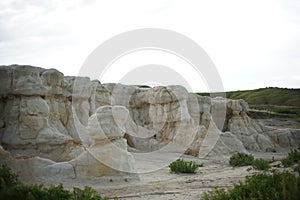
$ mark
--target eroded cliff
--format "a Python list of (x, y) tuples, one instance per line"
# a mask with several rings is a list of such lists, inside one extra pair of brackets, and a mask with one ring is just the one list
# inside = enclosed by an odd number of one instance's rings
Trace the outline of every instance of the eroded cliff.
[(181, 86), (174, 86), (147, 88), (117, 84), (102, 84), (98, 81), (92, 81), (86, 77), (69, 77), (54, 69), (46, 69), (29, 66), (0, 66), (0, 139), (1, 147), (0, 151), (1, 163), (6, 163), (19, 172), (24, 179), (39, 178), (43, 179), (60, 178), (72, 178), (94, 176), (121, 176), (135, 172), (135, 159), (131, 152), (151, 152), (163, 149), (167, 151), (181, 152), (200, 157), (209, 157), (213, 158), (227, 156), (237, 151), (241, 152), (256, 151), (264, 152), (273, 151), (287, 151), (300, 145), (300, 131), (296, 129), (276, 129), (264, 126), (247, 116), (248, 105), (245, 101), (206, 97), (191, 93)]

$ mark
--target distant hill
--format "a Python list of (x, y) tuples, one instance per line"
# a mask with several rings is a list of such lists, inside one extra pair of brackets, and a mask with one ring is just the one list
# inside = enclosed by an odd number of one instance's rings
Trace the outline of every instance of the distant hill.
[[(300, 89), (291, 89), (283, 88), (271, 87), (267, 87), (269, 88), (264, 88), (252, 90), (242, 90), (226, 92), (226, 97), (232, 99), (243, 99), (249, 103), (247, 104), (254, 105), (262, 105), (260, 104), (269, 105), (289, 106), (293, 106), (300, 107)], [(204, 96), (210, 95), (209, 94), (209, 93), (197, 93)]]
[[(249, 115), (254, 118), (278, 118), (282, 119), (300, 121), (300, 89), (292, 89), (272, 87), (267, 87), (269, 88), (264, 88), (252, 90), (248, 90), (234, 91), (226, 92), (226, 97), (232, 99), (243, 99), (250, 105)], [(206, 96), (211, 95), (208, 93), (198, 93), (199, 95)], [(213, 93), (213, 97), (219, 93)]]
[(293, 106), (300, 107), (300, 89), (295, 89), (277, 88), (271, 87), (273, 88), (265, 88), (253, 90), (237, 91), (227, 92), (226, 95), (228, 98), (235, 99), (245, 99), (249, 104), (256, 105), (262, 104), (275, 105)]

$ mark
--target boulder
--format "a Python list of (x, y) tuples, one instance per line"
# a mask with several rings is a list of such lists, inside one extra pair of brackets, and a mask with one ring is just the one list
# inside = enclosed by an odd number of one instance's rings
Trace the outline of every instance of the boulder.
[(134, 160), (131, 154), (127, 150), (127, 144), (125, 139), (119, 139), (121, 140), (112, 141), (106, 140), (93, 145), (76, 158), (69, 162), (74, 166), (78, 178), (92, 177), (111, 176), (118, 176), (127, 175), (135, 172), (134, 167)]

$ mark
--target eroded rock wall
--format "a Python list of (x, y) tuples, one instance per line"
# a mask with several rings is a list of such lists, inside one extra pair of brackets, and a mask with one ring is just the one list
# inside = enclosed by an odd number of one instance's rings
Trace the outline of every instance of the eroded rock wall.
[[(71, 178), (87, 176), (122, 175), (133, 169), (130, 155), (127, 151), (127, 145), (126, 140), (120, 139), (116, 141), (115, 138), (108, 137), (106, 144), (101, 146), (101, 148), (95, 148), (91, 130), (86, 127), (94, 120), (93, 114), (96, 113), (98, 107), (110, 104), (110, 93), (97, 81), (92, 81), (88, 78), (84, 77), (66, 77), (60, 72), (54, 69), (46, 69), (29, 66), (23, 66), (13, 65), (11, 66), (0, 66), (0, 76), (1, 80), (0, 91), (0, 126), (1, 158), (0, 163), (8, 163), (15, 171), (23, 173), (21, 175), (24, 179), (60, 177), (62, 178), (67, 177)], [(113, 143), (117, 143), (123, 154), (110, 154), (104, 153), (110, 150)], [(106, 125), (102, 124), (102, 128), (105, 129), (103, 134), (107, 135), (111, 132), (117, 133), (118, 127), (114, 129), (112, 124), (108, 129)], [(103, 164), (112, 160), (119, 161), (118, 165), (124, 166), (124, 170)], [(106, 118), (109, 114), (103, 110), (99, 115), (101, 119)], [(92, 152), (97, 149), (98, 153), (102, 160), (97, 159)], [(107, 132), (110, 128), (114, 131)]]
[[(246, 113), (248, 106), (244, 100), (232, 100), (224, 98), (212, 98), (190, 93), (182, 86), (162, 86), (151, 88), (142, 88), (117, 84), (102, 84), (98, 81), (92, 81), (86, 77), (68, 77), (54, 69), (46, 69), (29, 66), (0, 66), (0, 140), (2, 148), (0, 149), (1, 163), (7, 162), (11, 165), (35, 170), (27, 173), (39, 177), (45, 177), (41, 169), (49, 169), (49, 176), (58, 177), (76, 177), (118, 175), (134, 172), (134, 159), (127, 149), (128, 144), (132, 150), (138, 150), (142, 152), (151, 152), (165, 147), (171, 142), (173, 147), (169, 150), (183, 152), (200, 157), (229, 155), (235, 152), (261, 151), (287, 151), (300, 145), (300, 131), (295, 129), (284, 129), (280, 130), (264, 126), (251, 118)], [(29, 166), (30, 161), (36, 163)]]

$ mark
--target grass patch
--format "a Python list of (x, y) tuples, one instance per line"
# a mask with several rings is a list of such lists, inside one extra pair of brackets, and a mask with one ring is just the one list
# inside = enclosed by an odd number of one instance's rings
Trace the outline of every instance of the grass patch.
[(230, 157), (229, 164), (234, 167), (246, 166), (251, 165), (254, 159), (255, 158), (251, 155), (245, 153), (241, 153), (239, 152), (235, 154)]
[(178, 173), (195, 173), (196, 169), (203, 166), (202, 164), (199, 164), (193, 161), (186, 161), (182, 159), (177, 159), (177, 160), (173, 162), (169, 165), (171, 172)]
[(250, 108), (248, 111), (249, 116), (255, 118), (275, 118), (288, 120), (292, 120), (297, 121), (297, 120), (300, 116), (300, 107), (293, 106), (279, 105), (273, 105), (267, 104), (259, 105), (249, 104)]
[[(266, 171), (271, 168), (268, 161), (261, 158), (254, 159), (254, 158), (252, 155), (244, 153), (236, 153), (230, 157), (229, 164), (234, 167), (248, 166), (250, 165), (254, 168), (253, 169)], [(252, 168), (248, 168), (251, 170)]]
[(269, 169), (270, 167), (269, 162), (261, 158), (257, 158), (259, 159), (254, 159), (252, 163), (253, 168), (259, 170), (263, 170), (265, 171)]
[[(300, 107), (300, 89), (290, 89), (286, 88), (270, 87), (266, 87), (268, 88), (263, 88), (252, 90), (242, 90), (226, 92), (226, 97), (232, 99), (243, 99), (252, 105), (280, 105), (287, 106)], [(212, 95), (215, 96), (219, 95), (223, 97), (224, 93), (196, 93), (203, 96), (208, 96)]]
[(246, 177), (246, 181), (243, 183), (241, 182), (232, 188), (227, 190), (223, 189), (216, 189), (207, 193), (204, 193), (203, 198), (205, 200), (237, 200), (248, 199), (263, 200), (267, 199), (278, 200), (296, 200), (300, 199), (300, 177), (288, 172), (275, 172), (272, 174), (254, 174), (256, 175)]
[[(300, 122), (300, 89), (292, 89), (272, 87), (267, 87), (269, 88), (264, 88), (253, 90), (236, 91), (226, 92), (226, 97), (230, 99), (244, 99), (249, 105), (250, 109), (247, 114), (252, 118), (259, 119), (270, 118), (274, 118), (290, 120)], [(219, 95), (224, 97), (224, 93), (196, 93), (203, 96), (217, 96)]]
[(281, 161), (283, 165), (283, 166), (287, 167), (291, 166), (296, 163), (300, 160), (300, 151), (296, 150), (292, 150), (288, 155), (286, 158), (282, 159), (282, 161)]
[(298, 160), (298, 164), (294, 169), (294, 171), (298, 173), (300, 176), (300, 160)]
[[(208, 192), (203, 195), (203, 199), (208, 200), (236, 200), (249, 199), (262, 200), (266, 199), (279, 200), (296, 200), (300, 199), (300, 177), (294, 173), (286, 172), (280, 172), (276, 170), (272, 170), (267, 173), (259, 173), (252, 176), (247, 176), (245, 182), (240, 182), (233, 187), (227, 190), (223, 189), (216, 189), (212, 191)], [(252, 165), (253, 169), (268, 171), (270, 168), (269, 162), (261, 158), (253, 159), (253, 156), (243, 153), (237, 153), (230, 157), (230, 164), (233, 166), (239, 166)], [(298, 162), (298, 165), (294, 169), (295, 172), (300, 173), (300, 152), (296, 150), (292, 150), (287, 157), (282, 160), (282, 162), (285, 167), (290, 166)]]
[(300, 107), (300, 89), (291, 89), (283, 88), (271, 87), (267, 87), (269, 88), (264, 88), (253, 90), (237, 91), (227, 92), (226, 95), (228, 98), (237, 99), (242, 99), (246, 100), (249, 104), (254, 105), (280, 105), (289, 106)]
[(62, 183), (57, 186), (51, 186), (47, 188), (42, 185), (25, 185), (18, 180), (18, 176), (12, 172), (7, 166), (3, 165), (0, 168), (0, 199), (11, 200), (19, 199), (26, 200), (60, 200), (58, 199), (65, 200), (108, 200), (108, 197), (101, 197), (97, 191), (88, 186), (83, 189), (78, 188), (74, 187), (72, 192), (64, 189)]
[(6, 188), (8, 188), (18, 184), (20, 184), (20, 182), (17, 175), (11, 172), (10, 167), (9, 169), (6, 165), (2, 165), (0, 169), (0, 191)]

